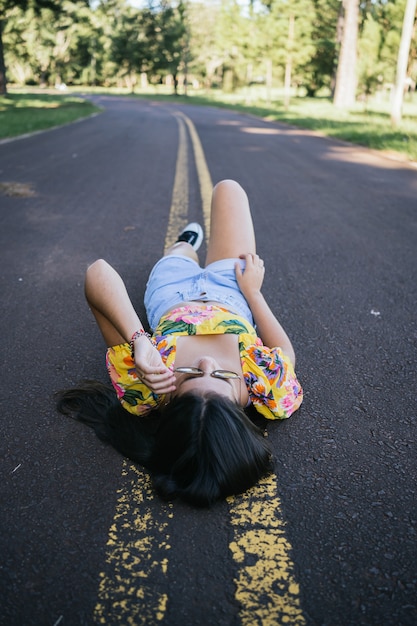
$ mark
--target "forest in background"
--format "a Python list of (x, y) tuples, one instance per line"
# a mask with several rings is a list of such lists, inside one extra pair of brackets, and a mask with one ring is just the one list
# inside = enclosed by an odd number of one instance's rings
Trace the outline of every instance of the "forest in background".
[(131, 91), (162, 83), (171, 86), (174, 92), (186, 93), (190, 88), (204, 90), (220, 89), (225, 93), (253, 85), (264, 85), (267, 96), (278, 86), (286, 97), (295, 92), (300, 95), (333, 97), (340, 106), (350, 106), (355, 99), (365, 99), (374, 94), (394, 92), (399, 70), (399, 54), (408, 6), (410, 31), (403, 74), (400, 78), (400, 94), (416, 89), (417, 69), (417, 43), (415, 35), (415, 0), (214, 0), (203, 2), (187, 0), (150, 2), (142, 8), (136, 8), (125, 0), (0, 0), (1, 19), (0, 86), (6, 88), (7, 81), (16, 85), (128, 87)]

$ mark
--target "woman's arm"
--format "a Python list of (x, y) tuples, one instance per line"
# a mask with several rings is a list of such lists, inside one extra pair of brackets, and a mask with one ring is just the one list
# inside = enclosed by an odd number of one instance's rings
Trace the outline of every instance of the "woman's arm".
[(144, 328), (132, 304), (123, 281), (119, 274), (103, 259), (99, 259), (87, 268), (85, 280), (85, 293), (87, 301), (95, 317), (108, 347), (123, 343), (129, 342), (134, 332)]
[[(132, 336), (136, 331), (143, 330), (143, 326), (132, 304), (123, 281), (119, 274), (103, 259), (99, 259), (87, 269), (85, 281), (85, 295), (108, 347), (131, 341)], [(169, 393), (175, 389), (175, 376), (163, 363), (159, 352), (145, 335), (141, 335), (134, 341), (134, 353), (136, 369), (141, 380), (153, 391), (158, 394)]]
[(240, 255), (246, 262), (246, 266), (243, 273), (239, 263), (235, 268), (237, 281), (242, 292), (249, 305), (257, 327), (257, 331), (263, 343), (268, 347), (280, 347), (284, 353), (288, 356), (294, 367), (295, 364), (295, 355), (293, 347), (289, 338), (285, 331), (274, 315), (261, 292), (261, 288), (263, 281), (265, 272), (263, 260), (257, 255), (250, 254)]

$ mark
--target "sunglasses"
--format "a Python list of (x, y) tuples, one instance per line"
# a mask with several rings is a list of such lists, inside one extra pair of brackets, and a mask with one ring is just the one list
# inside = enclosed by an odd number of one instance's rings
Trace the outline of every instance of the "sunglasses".
[[(215, 378), (224, 379), (222, 380), (237, 379), (241, 377), (235, 372), (227, 370), (218, 369), (211, 372), (210, 376)], [(185, 374), (192, 376), (199, 377), (204, 376), (204, 371), (199, 368), (193, 367), (188, 367), (180, 367), (173, 369), (174, 373), (178, 373)]]

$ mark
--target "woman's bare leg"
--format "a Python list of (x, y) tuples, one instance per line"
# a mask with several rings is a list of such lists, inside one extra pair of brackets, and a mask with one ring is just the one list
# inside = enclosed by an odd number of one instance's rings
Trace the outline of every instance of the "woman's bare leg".
[(194, 249), (189, 243), (185, 242), (176, 242), (167, 250), (164, 256), (175, 255), (179, 255), (188, 257), (194, 259), (198, 264), (198, 255)]
[(248, 200), (245, 190), (234, 180), (223, 180), (216, 185), (213, 190), (211, 212), (210, 238), (207, 250), (206, 265), (215, 261), (227, 258), (237, 258), (242, 254), (248, 253), (256, 254), (256, 245), (253, 224)]

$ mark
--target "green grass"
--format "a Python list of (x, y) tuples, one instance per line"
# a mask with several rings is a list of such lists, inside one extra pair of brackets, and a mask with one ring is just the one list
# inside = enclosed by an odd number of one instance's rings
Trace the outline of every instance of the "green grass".
[(42, 93), (11, 93), (6, 96), (0, 96), (0, 138), (7, 138), (49, 128), (54, 126), (66, 124), (101, 110), (90, 103), (74, 96), (55, 95)]
[[(376, 99), (369, 99), (367, 103), (358, 103), (351, 111), (341, 111), (335, 108), (328, 98), (318, 98), (292, 97), (288, 108), (284, 108), (282, 91), (274, 90), (271, 94), (271, 104), (265, 102), (265, 88), (259, 87), (247, 88), (233, 94), (225, 94), (218, 90), (207, 92), (189, 90), (189, 96), (175, 96), (165, 87), (150, 87), (146, 91), (130, 94), (127, 89), (76, 88), (77, 93), (83, 92), (87, 98), (90, 93), (108, 93), (168, 102), (174, 104), (183, 103), (221, 107), (319, 132), (325, 135), (393, 154), (410, 161), (417, 161), (417, 93), (405, 99), (403, 109), (403, 120), (397, 128), (392, 127), (390, 120), (389, 98), (380, 96)], [(28, 90), (14, 90), (8, 97), (0, 97), (0, 138), (17, 135), (70, 122), (100, 109), (84, 101), (67, 91), (65, 95), (40, 93)]]
[(401, 124), (395, 128), (391, 125), (389, 106), (381, 107), (376, 103), (368, 105), (366, 109), (363, 105), (357, 104), (355, 108), (346, 113), (336, 110), (330, 101), (305, 100), (295, 100), (289, 110), (268, 114), (268, 118), (286, 122), (290, 124), (320, 132), (328, 136), (344, 140), (378, 150), (389, 152), (395, 152), (410, 160), (417, 161), (417, 106), (414, 107), (414, 118), (411, 113), (412, 107), (404, 107), (405, 112)]
[(351, 111), (342, 111), (334, 107), (330, 99), (320, 98), (292, 97), (288, 109), (284, 108), (282, 93), (277, 90), (272, 93), (272, 101), (269, 105), (259, 97), (262, 89), (256, 88), (252, 90), (242, 90), (241, 93), (226, 95), (217, 90), (205, 95), (191, 93), (188, 97), (163, 94), (157, 91), (150, 94), (145, 93), (137, 94), (138, 97), (176, 102), (222, 107), (257, 116), (267, 120), (282, 122), (294, 126), (315, 131), (325, 135), (388, 153), (410, 161), (417, 161), (417, 94), (405, 100), (403, 108), (403, 118), (401, 124), (395, 128), (391, 125), (389, 100), (388, 96), (384, 99), (371, 99), (366, 103), (357, 103)]
[(287, 110), (278, 98), (269, 105), (259, 99), (251, 98), (245, 94), (229, 96), (215, 92), (209, 96), (172, 97), (162, 96), (174, 102), (188, 102), (192, 104), (206, 104), (231, 109), (250, 114), (272, 121), (282, 122), (301, 128), (312, 130), (328, 136), (392, 154), (409, 161), (417, 161), (417, 99), (404, 101), (403, 118), (399, 126), (395, 128), (391, 125), (389, 101), (370, 100), (367, 104), (359, 103), (350, 111), (343, 111), (336, 109), (328, 98), (317, 98), (293, 97)]

